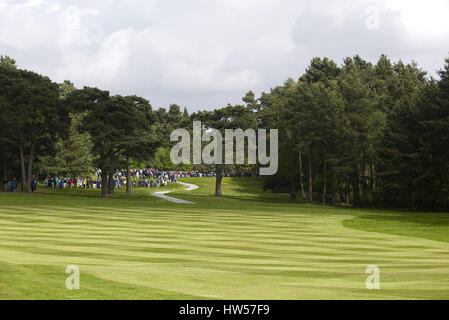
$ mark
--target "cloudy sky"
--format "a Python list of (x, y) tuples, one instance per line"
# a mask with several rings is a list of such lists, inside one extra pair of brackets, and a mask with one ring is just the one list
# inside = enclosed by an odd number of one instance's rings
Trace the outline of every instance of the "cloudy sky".
[(432, 75), (443, 65), (445, 57), (449, 56), (449, 0), (237, 0), (57, 0), (0, 0), (0, 54), (10, 56), (17, 60), (17, 66), (44, 74), (58, 82), (69, 79), (78, 87), (95, 86), (115, 94), (135, 94), (148, 98), (155, 108), (168, 106), (174, 102), (190, 110), (207, 109), (241, 102), (241, 97), (250, 89), (258, 94), (280, 84), (289, 77), (298, 78), (303, 72), (312, 57), (316, 56), (333, 58), (339, 65), (343, 58), (357, 53), (374, 63), (383, 52), (393, 60), (403, 59), (407, 63), (413, 59)]

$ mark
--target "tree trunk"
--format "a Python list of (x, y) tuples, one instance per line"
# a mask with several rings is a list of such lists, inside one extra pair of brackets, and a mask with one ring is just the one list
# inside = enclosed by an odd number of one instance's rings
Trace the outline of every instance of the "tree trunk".
[(222, 166), (221, 164), (217, 164), (216, 167), (216, 183), (215, 196), (220, 197), (222, 196), (222, 181), (223, 177), (222, 172)]
[(335, 175), (333, 174), (332, 173), (332, 177), (331, 181), (332, 180), (330, 185), (331, 185), (332, 204), (334, 206), (335, 206), (336, 198), (335, 180)]
[(299, 154), (299, 158), (300, 172), (300, 181), (301, 193), (303, 198), (306, 199), (305, 190), (304, 191), (303, 174), (302, 156), (302, 152), (300, 150)]
[(309, 183), (309, 203), (312, 204), (313, 204), (313, 188), (312, 165), (312, 151), (310, 151), (309, 154), (309, 160), (308, 158), (309, 164), (309, 173), (308, 177)]
[(114, 195), (114, 175), (112, 171), (111, 173), (109, 173), (108, 190), (108, 194), (112, 195), (113, 193)]
[(346, 182), (345, 191), (345, 201), (348, 206), (350, 203), (350, 182), (348, 181)]
[(126, 181), (127, 179), (126, 191), (127, 195), (131, 195), (131, 185), (130, 168), (130, 158), (131, 157), (127, 156), (127, 166)]
[(27, 184), (28, 188), (31, 188), (32, 176), (33, 157), (34, 155), (34, 144), (32, 143), (30, 148), (30, 152), (28, 164), (27, 182)]
[(108, 196), (108, 187), (109, 187), (108, 183), (108, 179), (107, 174), (106, 172), (102, 170), (101, 176), (102, 182), (102, 186), (101, 190), (102, 198), (107, 198)]
[(296, 182), (293, 176), (290, 181), (290, 200), (292, 201), (296, 201), (297, 199)]
[(23, 151), (23, 144), (20, 138), (19, 141), (19, 147), (20, 155), (21, 173), (21, 192), (23, 192), (25, 191), (26, 179), (25, 167)]
[(7, 163), (5, 163), (4, 170), (4, 181), (8, 181), (8, 168)]
[(324, 155), (324, 164), (323, 189), (323, 193), (322, 204), (325, 205), (326, 205), (327, 189), (327, 149), (325, 146)]
[(364, 199), (367, 193), (366, 187), (367, 185), (366, 183), (367, 179), (366, 168), (365, 153), (363, 153), (363, 160), (361, 169), (362, 173), (362, 184), (361, 182), (362, 199)]
[(360, 181), (359, 176), (360, 174), (359, 165), (357, 162), (354, 166), (354, 182), (353, 187), (354, 185), (353, 194), (353, 201), (355, 206), (359, 204), (360, 200)]
[(343, 194), (341, 186), (341, 182), (339, 181), (337, 181), (337, 185), (340, 198), (340, 202), (345, 202), (345, 198)]
[(415, 211), (415, 201), (413, 191), (411, 193), (409, 190), (409, 211), (411, 211), (411, 212)]

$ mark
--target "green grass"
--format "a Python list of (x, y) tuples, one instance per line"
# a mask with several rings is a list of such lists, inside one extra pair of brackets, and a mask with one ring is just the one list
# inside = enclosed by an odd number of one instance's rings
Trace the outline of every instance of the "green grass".
[[(0, 299), (449, 299), (449, 215), (439, 214), (324, 207), (289, 202), (287, 195), (261, 191), (261, 180), (254, 178), (224, 178), (223, 191), (226, 197), (214, 198), (214, 179), (183, 179), (201, 187), (186, 193), (181, 185), (172, 185), (166, 188), (175, 191), (169, 195), (196, 202), (192, 205), (170, 203), (150, 195), (148, 190), (137, 189), (129, 199), (122, 189), (109, 199), (100, 199), (98, 190), (41, 190), (37, 194), (0, 193)], [(74, 264), (81, 268), (81, 289), (70, 291), (65, 288), (65, 266)], [(366, 266), (375, 264), (381, 270), (381, 290), (370, 291), (365, 288)]]

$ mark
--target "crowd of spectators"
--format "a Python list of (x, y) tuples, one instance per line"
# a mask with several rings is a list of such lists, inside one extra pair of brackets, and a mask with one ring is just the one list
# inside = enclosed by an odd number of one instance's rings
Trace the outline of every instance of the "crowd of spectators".
[[(217, 175), (213, 172), (201, 172), (197, 170), (187, 171), (166, 171), (155, 169), (132, 169), (130, 172), (130, 179), (132, 187), (137, 188), (156, 188), (166, 186), (170, 183), (178, 182), (178, 178), (209, 177), (214, 177)], [(49, 189), (70, 189), (74, 188), (78, 189), (101, 188), (102, 184), (101, 173), (101, 169), (96, 169), (93, 175), (89, 177), (67, 177), (47, 176), (44, 180), (44, 186)], [(127, 171), (123, 169), (115, 172), (113, 176), (113, 186), (118, 189), (126, 186), (127, 181), (126, 177)], [(17, 192), (18, 180), (14, 177), (13, 179), (4, 181), (4, 192)], [(250, 177), (255, 175), (249, 171), (242, 172), (226, 173), (222, 176), (231, 177)], [(30, 187), (32, 192), (36, 192), (38, 183), (37, 179), (33, 179)]]

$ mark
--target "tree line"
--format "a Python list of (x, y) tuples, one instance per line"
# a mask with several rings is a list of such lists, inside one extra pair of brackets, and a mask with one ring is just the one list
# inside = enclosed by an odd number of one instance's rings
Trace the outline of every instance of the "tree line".
[(405, 64), (401, 61), (393, 63), (383, 54), (374, 65), (357, 56), (345, 59), (341, 68), (329, 59), (314, 58), (306, 71), (297, 81), (290, 79), (283, 84), (262, 95), (258, 102), (251, 102), (259, 111), (263, 126), (280, 127), (280, 173), (266, 180), (265, 189), (289, 189), (292, 201), (296, 199), (297, 191), (311, 203), (316, 202), (359, 206), (363, 205), (444, 211), (449, 209), (449, 58), (439, 73), (440, 80), (429, 77), (415, 63)]
[(392, 62), (383, 54), (375, 65), (357, 56), (345, 58), (341, 67), (328, 58), (313, 58), (303, 75), (296, 79), (290, 79), (257, 97), (251, 90), (243, 97), (241, 105), (230, 105), (211, 111), (201, 111), (191, 114), (174, 104), (168, 110), (161, 108), (154, 110), (148, 100), (135, 96), (111, 96), (108, 91), (86, 87), (77, 90), (69, 80), (59, 85), (46, 77), (30, 71), (18, 69), (13, 59), (5, 56), (0, 61), (0, 166), (6, 179), (17, 174), (20, 178), (22, 191), (26, 192), (33, 176), (48, 174), (85, 174), (95, 168), (102, 168), (102, 197), (114, 191), (108, 183), (116, 169), (138, 166), (162, 169), (215, 171), (216, 175), (216, 195), (221, 196), (221, 182), (224, 173), (237, 170), (255, 170), (257, 166), (245, 165), (189, 165), (173, 166), (170, 161), (170, 132), (177, 128), (191, 129), (193, 120), (201, 120), (205, 129), (212, 128), (222, 131), (229, 129), (279, 129), (279, 170), (276, 175), (264, 178), (264, 189), (276, 192), (288, 192), (292, 201), (299, 197), (311, 203), (407, 208), (411, 210), (449, 211), (449, 58), (438, 73), (439, 79), (430, 77), (414, 63)]
[[(69, 175), (75, 177), (81, 175), (92, 175), (94, 168), (101, 169), (102, 188), (101, 193), (103, 198), (114, 192), (113, 183), (113, 174), (118, 169), (127, 168), (127, 180), (130, 181), (130, 168), (132, 164), (144, 166), (148, 160), (159, 162), (157, 155), (164, 154), (164, 147), (169, 139), (164, 139), (175, 126), (180, 125), (179, 121), (185, 119), (178, 106), (172, 105), (168, 113), (163, 109), (154, 111), (148, 100), (137, 96), (110, 95), (108, 91), (87, 87), (77, 90), (69, 80), (60, 84), (54, 83), (49, 78), (30, 71), (18, 69), (13, 59), (5, 56), (0, 59), (0, 165), (5, 181), (19, 176), (21, 192), (29, 192), (33, 177), (51, 175)], [(131, 193), (131, 183), (127, 183), (127, 193)]]

